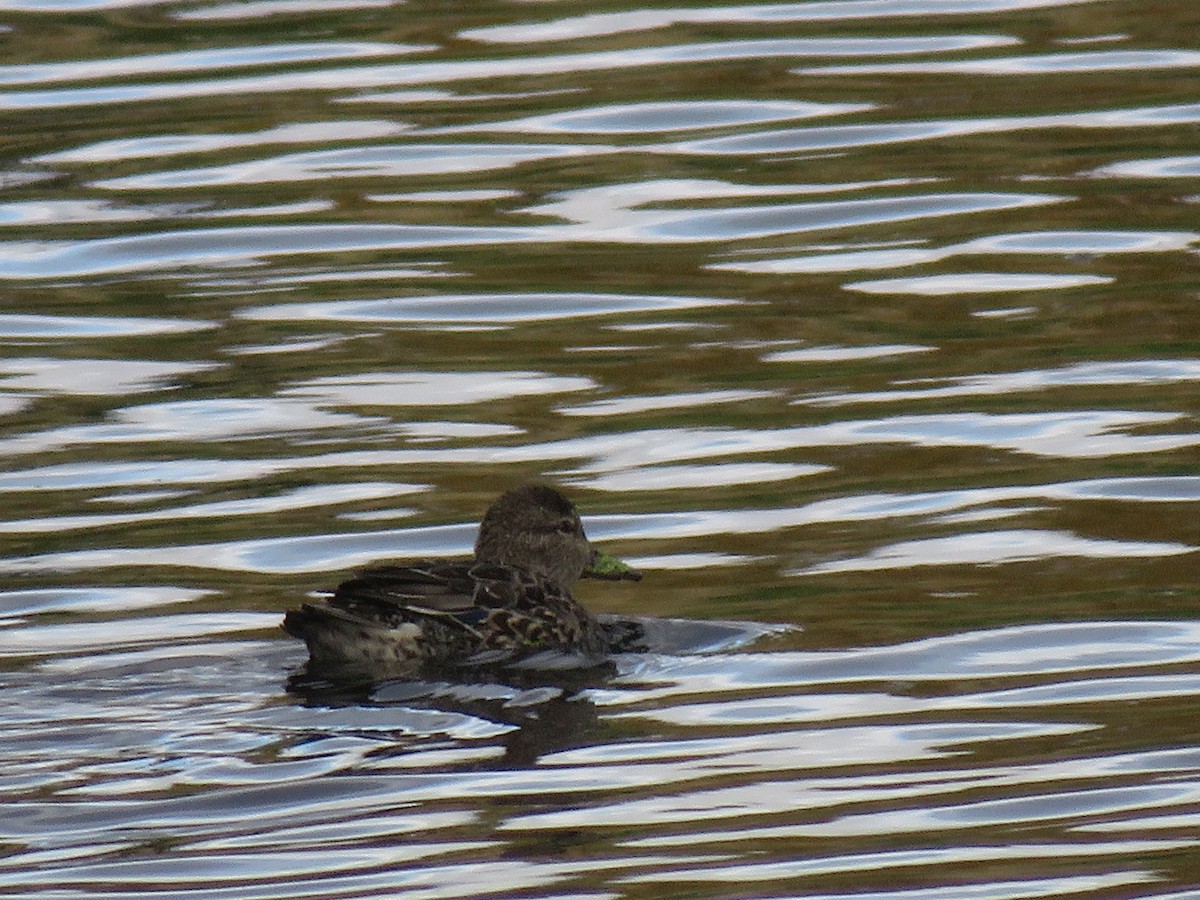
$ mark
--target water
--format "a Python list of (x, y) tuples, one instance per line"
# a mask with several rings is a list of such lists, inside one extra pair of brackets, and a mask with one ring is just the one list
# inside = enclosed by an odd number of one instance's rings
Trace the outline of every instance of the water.
[[(563, 897), (1200, 898), (1200, 814), (1197, 342), (1197, 17), (1190, 4), (1144, 0), (852, 0), (627, 8), (572, 3), (462, 6), (379, 0), (156, 3), (114, 0), (11, 0), (0, 5), (0, 496), (0, 798), (0, 894), (60, 898)], [(641, 584), (584, 584), (580, 597), (605, 614), (651, 616), (652, 652), (619, 656), (611, 672), (518, 672), (485, 684), (423, 679), (332, 689), (297, 678), (305, 652), (278, 629), (282, 611), (372, 559), (465, 553), (481, 511), (501, 489), (534, 478), (559, 482), (579, 502), (592, 538), (648, 572)]]

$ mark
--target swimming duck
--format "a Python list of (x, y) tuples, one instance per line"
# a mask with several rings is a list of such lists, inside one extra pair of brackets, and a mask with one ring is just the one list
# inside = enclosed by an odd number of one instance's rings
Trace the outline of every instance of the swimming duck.
[(511, 489), (492, 504), (482, 519), (472, 561), (429, 561), (406, 565), (382, 565), (366, 569), (337, 587), (331, 596), (287, 612), (282, 626), (288, 633), (307, 642), (311, 663), (319, 667), (348, 666), (373, 670), (466, 665), (512, 658), (548, 649), (599, 657), (616, 648), (623, 636), (595, 618), (571, 596), (571, 588), (580, 577), (638, 580), (642, 574), (591, 546), (574, 505), (556, 489), (539, 483)]

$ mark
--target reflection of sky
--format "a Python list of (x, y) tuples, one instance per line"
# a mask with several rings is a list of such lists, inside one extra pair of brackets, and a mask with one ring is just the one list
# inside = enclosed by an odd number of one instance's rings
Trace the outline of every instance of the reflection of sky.
[[(798, 57), (841, 57), (920, 54), (959, 51), (1015, 43), (1014, 38), (984, 35), (949, 35), (882, 38), (801, 38), (721, 41), (566, 54), (540, 54), (492, 59), (389, 63), (299, 71), (276, 71), (263, 75), (80, 87), (10, 92), (0, 95), (0, 109), (44, 109), (204, 97), (308, 91), (330, 91), (447, 83), (495, 78), (599, 72), (691, 63)], [(361, 54), (356, 45), (329, 45), (331, 53)], [(378, 45), (393, 53), (418, 51), (426, 48), (403, 45)]]
[(992, 565), (1064, 557), (1124, 559), (1170, 556), (1193, 552), (1199, 548), (1175, 542), (1123, 541), (1084, 538), (1065, 532), (1027, 529), (990, 531), (902, 542), (879, 548), (864, 556), (820, 563), (791, 573), (807, 575), (910, 568), (917, 566), (960, 565)]
[(286, 397), (304, 397), (321, 406), (430, 406), (463, 405), (528, 396), (536, 396), (590, 390), (596, 386), (590, 379), (570, 376), (553, 376), (537, 372), (512, 371), (508, 372), (417, 372), (350, 375), (314, 379), (285, 388), (281, 393)]
[[(493, 25), (461, 31), (459, 36), (484, 43), (523, 44), (544, 41), (560, 41), (666, 28), (676, 24), (805, 22), (830, 20), (841, 21), (878, 18), (972, 14), (1072, 5), (1089, 0), (867, 0), (809, 0), (803, 3), (778, 3), (633, 10), (565, 17), (544, 22)], [(1015, 43), (1013, 39), (995, 38), (1000, 43)]]
[[(102, 513), (0, 521), (0, 533), (53, 533), (70, 529), (99, 528), (156, 521), (169, 522), (194, 519), (248, 516), (334, 506), (345, 503), (387, 499), (424, 490), (426, 486), (394, 483), (344, 483), (303, 487), (278, 494), (204, 503), (140, 512)], [(390, 515), (401, 516), (394, 509)]]
[(30, 162), (46, 164), (91, 164), (137, 159), (155, 159), (173, 155), (210, 152), (232, 149), (296, 143), (318, 143), (365, 140), (398, 135), (405, 130), (405, 126), (385, 121), (345, 121), (295, 123), (257, 131), (219, 134), (198, 134), (150, 135), (99, 142), (74, 149), (31, 157)]
[(797, 70), (800, 74), (956, 74), (1007, 75), (1054, 74), (1080, 72), (1139, 71), (1200, 67), (1200, 52), (1191, 50), (1152, 49), (1148, 50), (1115, 50), (1000, 57), (985, 59), (859, 64), (816, 67)]
[(1178, 359), (1174, 360), (1121, 360), (1079, 363), (1055, 369), (979, 374), (947, 379), (927, 379), (904, 382), (904, 387), (881, 391), (811, 396), (796, 402), (828, 406), (855, 403), (891, 402), (940, 398), (1001, 395), (1084, 386), (1117, 385), (1132, 385), (1142, 387), (1200, 381), (1200, 359)]
[(76, 395), (112, 395), (159, 390), (170, 386), (175, 377), (212, 370), (220, 366), (216, 363), (162, 362), (137, 360), (74, 359), (32, 358), (0, 359), (0, 390), (18, 390)]
[(217, 323), (197, 320), (153, 318), (67, 316), (31, 314), (0, 314), (0, 337), (23, 339), (67, 339), (134, 336), (188, 332), (215, 328)]
[(768, 390), (717, 390), (650, 396), (626, 396), (610, 399), (598, 400), (575, 406), (559, 407), (556, 411), (561, 414), (571, 416), (590, 417), (613, 416), (663, 410), (685, 409), (694, 407), (734, 403), (777, 396), (779, 392)]
[(1200, 177), (1200, 156), (1178, 156), (1155, 159), (1138, 160), (1116, 163), (1096, 169), (1094, 175), (1121, 178), (1135, 177), (1140, 178), (1193, 178)]
[[(667, 180), (632, 184), (620, 184), (565, 192), (547, 203), (525, 208), (519, 213), (559, 217), (556, 224), (510, 226), (409, 225), (376, 223), (267, 225), (185, 230), (38, 245), (0, 244), (0, 278), (27, 279), (163, 269), (187, 266), (220, 266), (289, 254), (396, 249), (415, 249), (567, 241), (601, 241), (645, 245), (746, 240), (796, 233), (1034, 207), (1062, 202), (1066, 197), (1025, 193), (912, 193), (815, 201), (767, 202), (736, 206), (696, 203), (688, 209), (683, 202), (737, 198), (760, 198), (904, 186), (904, 182), (823, 186), (788, 185), (763, 188), (700, 180)], [(384, 158), (401, 160), (397, 150), (389, 147)], [(280, 173), (282, 179), (291, 181), (295, 173)]]
[(149, 442), (250, 440), (280, 434), (298, 435), (307, 431), (385, 424), (383, 419), (320, 410), (306, 402), (276, 398), (222, 399), (165, 402), (126, 407), (115, 412), (111, 421), (95, 424), (65, 426), (0, 440), (0, 452), (19, 454), (45, 451), (73, 446)]
[(194, 169), (183, 169), (100, 180), (93, 183), (94, 187), (113, 190), (181, 189), (339, 178), (386, 178), (473, 173), (512, 168), (524, 164), (595, 155), (610, 151), (605, 147), (542, 144), (454, 143), (450, 144), (402, 144), (313, 151), (277, 156), (266, 159)]
[(594, 490), (619, 492), (626, 491), (655, 491), (679, 489), (699, 489), (738, 485), (757, 485), (832, 471), (830, 466), (793, 463), (727, 463), (707, 466), (658, 466), (642, 469), (628, 469), (602, 473), (591, 477), (570, 479), (572, 482)]
[(762, 124), (777, 121), (866, 111), (875, 108), (871, 103), (824, 103), (739, 99), (725, 100), (670, 101), (591, 107), (518, 119), (423, 131), (427, 133), (490, 131), (529, 133), (598, 134), (635, 134)]
[[(813, 125), (724, 136), (682, 140), (657, 146), (658, 152), (671, 153), (729, 155), (799, 152), (874, 146), (983, 134), (1001, 134), (1025, 130), (1157, 127), (1172, 124), (1191, 124), (1200, 119), (1200, 103), (1097, 111), (1086, 110), (1070, 113), (1005, 117), (960, 118), (937, 120), (881, 121), (840, 125)], [(1195, 53), (1191, 65), (1200, 65), (1200, 53)]]
[[(588, 532), (593, 539), (655, 540), (763, 533), (817, 524), (881, 521), (902, 517), (927, 517), (957, 510), (1038, 499), (1048, 501), (1200, 502), (1200, 477), (1102, 479), (1066, 483), (907, 494), (852, 495), (795, 507), (690, 511), (586, 517)], [(467, 555), (477, 530), (473, 522), (344, 534), (318, 534), (182, 546), (69, 551), (3, 562), (1, 571), (83, 570), (128, 565), (176, 566), (267, 573), (332, 572), (403, 554), (407, 558)], [(1063, 532), (1015, 529), (900, 543), (855, 560), (829, 561), (792, 574), (804, 574), (896, 568), (917, 565), (976, 563), (993, 564), (1051, 557), (1134, 558), (1170, 556), (1191, 552), (1196, 549), (1179, 543), (1090, 539)], [(339, 454), (346, 464), (362, 454)], [(348, 486), (349, 497), (357, 488)]]
[[(96, 488), (210, 479), (252, 477), (238, 472), (297, 471), (308, 469), (402, 465), (467, 465), (541, 462), (573, 464), (572, 473), (592, 475), (672, 463), (819, 448), (896, 444), (922, 447), (981, 447), (1059, 458), (1100, 458), (1200, 446), (1200, 433), (1128, 434), (1122, 430), (1169, 424), (1185, 418), (1179, 414), (1129, 411), (1085, 411), (1006, 414), (970, 413), (898, 416), (768, 430), (682, 427), (596, 434), (557, 441), (516, 445), (358, 450), (272, 460), (203, 462), (192, 460), (132, 465), (75, 463), (59, 467), (0, 473), (0, 490), (65, 489), (75, 477)], [(6, 452), (39, 452), (52, 447), (123, 442), (246, 439), (279, 434), (295, 435), (306, 430), (373, 427), (395, 430), (385, 419), (319, 410), (309, 400), (275, 398), (254, 400), (186, 401), (131, 407), (117, 412), (115, 422), (65, 427), (8, 439), (2, 446)], [(381, 388), (363, 385), (363, 403)], [(535, 389), (536, 381), (519, 384), (519, 390)], [(352, 383), (346, 386), (352, 396), (357, 391)], [(65, 473), (61, 484), (55, 473)]]
[(247, 612), (222, 612), (218, 613), (184, 613), (136, 618), (122, 618), (117, 629), (108, 621), (76, 622), (61, 624), (26, 625), (0, 630), (0, 657), (19, 657), (52, 654), (70, 654), (104, 650), (116, 646), (132, 644), (157, 643), (187, 639), (193, 639), (234, 632), (273, 628), (278, 624), (278, 615), (271, 613)]
[[(476, 423), (401, 423), (393, 429), (387, 419), (324, 409), (329, 406), (456, 406), (514, 398), (592, 390), (596, 385), (588, 378), (516, 371), (512, 372), (431, 372), (364, 374), (313, 379), (284, 388), (277, 397), (171, 401), (125, 407), (115, 411), (107, 422), (59, 427), (0, 440), (0, 450), (10, 453), (31, 453), (72, 446), (119, 443), (248, 440), (281, 435), (300, 436), (310, 431), (384, 426), (417, 439), (491, 436), (514, 433), (511, 426)], [(143, 379), (190, 370), (183, 364), (117, 366), (97, 370), (109, 382), (97, 381), (90, 390), (73, 391), (62, 380), (87, 377), (87, 368), (73, 373), (69, 367), (48, 366), (45, 371), (16, 379), (21, 386), (46, 390), (57, 386), (72, 393), (121, 392), (135, 389)]]
[[(233, 68), (319, 62), (350, 58), (365, 58), (409, 52), (420, 48), (409, 45), (377, 43), (324, 42), (316, 43), (271, 44), (258, 46), (222, 47), (140, 56), (79, 61), (0, 66), (0, 84), (9, 85), (128, 77), (149, 74), (190, 73)], [(36, 6), (44, 10), (48, 4), (40, 2)], [(19, 3), (6, 3), (6, 8), (11, 9)]]
[(270, 321), (334, 321), (390, 324), (483, 323), (508, 324), (620, 313), (661, 312), (731, 304), (733, 300), (699, 297), (575, 293), (513, 293), (509, 294), (449, 294), (415, 297), (280, 304), (247, 308), (239, 311), (238, 315), (245, 318)]
[(1023, 273), (967, 272), (951, 274), (900, 278), (855, 282), (844, 285), (845, 289), (864, 293), (879, 294), (909, 294), (925, 296), (951, 296), (964, 294), (1059, 290), (1068, 288), (1109, 284), (1115, 280), (1111, 277), (1076, 274), (1067, 275)]
[(901, 267), (934, 263), (968, 255), (1047, 255), (1052, 256), (1163, 252), (1186, 250), (1200, 238), (1200, 234), (1188, 232), (1122, 231), (1057, 231), (1002, 233), (940, 248), (917, 247), (875, 248), (713, 264), (710, 269), (770, 274), (848, 272)]

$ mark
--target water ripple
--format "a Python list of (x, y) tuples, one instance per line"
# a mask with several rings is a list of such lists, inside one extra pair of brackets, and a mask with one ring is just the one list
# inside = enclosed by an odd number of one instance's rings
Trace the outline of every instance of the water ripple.
[(336, 321), (398, 324), (513, 323), (635, 312), (670, 311), (731, 304), (736, 301), (706, 297), (658, 296), (578, 293), (442, 295), (309, 303), (290, 303), (241, 309), (237, 314), (248, 319), (272, 321)]
[(196, 320), (143, 317), (95, 316), (76, 316), (7, 313), (0, 315), (0, 339), (78, 339), (172, 334), (199, 331), (217, 327), (218, 323)]
[(734, 101), (684, 101), (597, 106), (506, 121), (463, 126), (455, 128), (426, 130), (425, 134), (442, 132), (507, 131), (538, 134), (638, 134), (764, 124), (778, 121), (867, 111), (876, 108), (872, 103), (818, 103), (795, 101), (768, 101), (738, 100)]
[[(763, 59), (813, 56), (826, 57), (925, 54), (1015, 44), (1014, 38), (985, 35), (953, 35), (937, 37), (861, 38), (809, 38), (724, 41), (584, 53), (475, 60), (372, 65), (307, 72), (280, 72), (262, 76), (32, 91), (0, 92), (0, 110), (29, 110), (187, 99), (201, 97), (276, 93), (311, 90), (328, 91), (445, 83), (468, 80), (577, 73), (745, 59)], [(428, 48), (413, 46), (399, 50), (417, 51)]]
[(461, 31), (459, 36), (481, 42), (523, 44), (533, 42), (589, 38), (663, 28), (679, 24), (742, 23), (765, 22), (770, 23), (972, 14), (1072, 5), (1089, 0), (815, 0), (807, 3), (789, 3), (625, 11), (617, 13), (594, 13), (541, 23), (495, 25)]
[(963, 565), (973, 564), (994, 565), (1059, 557), (1132, 559), (1183, 555), (1195, 552), (1200, 548), (1176, 542), (1122, 541), (1083, 538), (1069, 533), (1027, 529), (1004, 531), (1000, 530), (902, 542), (880, 548), (865, 556), (826, 562), (791, 573), (805, 575), (912, 568), (916, 566)]
[(340, 120), (336, 121), (288, 124), (256, 131), (237, 133), (152, 135), (103, 141), (74, 148), (30, 157), (28, 162), (46, 164), (91, 164), (141, 159), (158, 159), (175, 155), (212, 152), (247, 147), (269, 146), (273, 144), (316, 143), (351, 141), (394, 136), (406, 130), (406, 126), (386, 121), (362, 121)]
[(0, 84), (10, 85), (129, 77), (148, 74), (187, 73), (232, 68), (316, 62), (349, 58), (364, 58), (413, 52), (425, 48), (398, 44), (325, 42), (213, 48), (134, 57), (117, 57), (108, 59), (38, 64), (0, 66)]
[(1149, 71), (1157, 69), (1193, 68), (1200, 65), (1200, 52), (1190, 50), (1156, 49), (1152, 50), (1122, 50), (1043, 54), (1034, 56), (1001, 56), (987, 59), (896, 63), (880, 63), (814, 67), (796, 70), (798, 74), (810, 75), (823, 74), (952, 74), (1018, 75), (1109, 72), (1114, 71)]
[(1190, 232), (1048, 231), (1000, 234), (942, 247), (867, 248), (842, 252), (814, 253), (800, 256), (711, 264), (707, 267), (716, 270), (775, 274), (848, 272), (902, 267), (935, 263), (966, 255), (1104, 255), (1118, 253), (1144, 253), (1188, 250), (1200, 238), (1200, 234)]
[[(826, 406), (858, 403), (889, 402), (971, 396), (989, 396), (1074, 387), (1106, 385), (1131, 385), (1144, 386), (1186, 383), (1200, 380), (1200, 360), (1192, 359), (1165, 360), (1146, 359), (1077, 363), (1053, 369), (969, 375), (961, 378), (920, 380), (934, 386), (837, 395), (829, 394), (803, 399), (797, 402)], [(917, 379), (905, 384), (919, 383)]]
[[(804, 506), (764, 509), (597, 516), (589, 519), (589, 531), (595, 538), (646, 539), (690, 538), (726, 534), (756, 534), (823, 523), (867, 522), (902, 517), (941, 515), (949, 512), (1032, 499), (1111, 500), (1119, 498), (1147, 502), (1194, 502), (1200, 498), (1200, 478), (1177, 477), (1157, 479), (1103, 479), (1056, 485), (1035, 485), (893, 495), (862, 495), (818, 501)], [(19, 572), (92, 569), (126, 565), (180, 566), (269, 573), (341, 571), (401, 553), (409, 557), (439, 557), (465, 554), (474, 540), (474, 524), (462, 523), (349, 534), (307, 535), (178, 546), (69, 551), (1, 561), (0, 571)], [(897, 567), (937, 558), (950, 562), (980, 561), (992, 564), (1058, 555), (1067, 556), (1133, 558), (1180, 555), (1196, 549), (1182, 543), (1087, 539), (1064, 533), (1020, 531), (974, 534), (902, 544), (863, 560), (830, 561), (793, 574)], [(146, 466), (140, 475), (156, 484), (162, 481)], [(13, 478), (17, 485), (29, 484), (27, 472)], [(13, 489), (1, 477), (0, 489)], [(314, 464), (306, 459), (297, 468)]]

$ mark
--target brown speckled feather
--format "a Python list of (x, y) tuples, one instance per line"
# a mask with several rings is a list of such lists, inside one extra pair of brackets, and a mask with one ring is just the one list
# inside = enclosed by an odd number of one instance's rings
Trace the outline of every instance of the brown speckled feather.
[(428, 562), (402, 566), (378, 566), (363, 571), (340, 585), (327, 602), (307, 604), (288, 615), (284, 625), (289, 632), (319, 646), (314, 656), (385, 662), (391, 659), (441, 664), (463, 661), (483, 651), (498, 650), (512, 654), (554, 648), (596, 655), (608, 651), (608, 634), (566, 589), (517, 567), (485, 563)]

